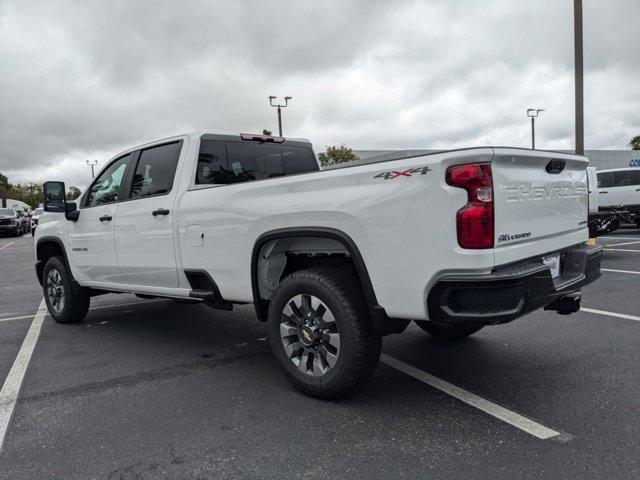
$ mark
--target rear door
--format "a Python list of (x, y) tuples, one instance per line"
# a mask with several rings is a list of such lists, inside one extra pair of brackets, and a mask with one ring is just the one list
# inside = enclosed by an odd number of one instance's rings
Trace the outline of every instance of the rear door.
[(627, 206), (640, 204), (640, 170), (630, 169), (611, 172), (613, 177), (613, 188), (611, 188), (610, 201), (612, 205), (622, 205)]
[(127, 283), (134, 285), (164, 287), (178, 287), (178, 281), (173, 223), (175, 214), (174, 207), (177, 187), (176, 172), (184, 140), (177, 140), (144, 148), (136, 153), (131, 174), (127, 183), (128, 191), (126, 200), (118, 205), (117, 220), (115, 226), (116, 250), (119, 267)]
[[(491, 167), (493, 179), (495, 202), (495, 239), (496, 261), (524, 258), (568, 244), (577, 243), (582, 239), (586, 240), (588, 205), (588, 195), (586, 167), (589, 161), (584, 157), (535, 151), (525, 152), (513, 149), (497, 149)], [(509, 255), (501, 256), (501, 249), (509, 250)]]

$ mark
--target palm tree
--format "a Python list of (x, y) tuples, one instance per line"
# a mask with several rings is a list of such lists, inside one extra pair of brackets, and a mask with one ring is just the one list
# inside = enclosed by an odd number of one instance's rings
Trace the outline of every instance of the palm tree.
[(636, 135), (630, 140), (629, 145), (630, 146), (632, 150), (640, 150), (640, 135)]

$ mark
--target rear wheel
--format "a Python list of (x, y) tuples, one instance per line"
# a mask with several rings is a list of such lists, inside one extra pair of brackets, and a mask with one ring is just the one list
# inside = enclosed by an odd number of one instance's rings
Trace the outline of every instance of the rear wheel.
[(88, 311), (90, 303), (90, 297), (87, 295), (74, 293), (72, 286), (72, 278), (66, 267), (62, 257), (56, 256), (48, 259), (43, 272), (43, 287), (45, 302), (49, 312), (53, 319), (59, 323), (72, 323), (79, 322), (84, 319)]
[(446, 325), (436, 324), (429, 321), (420, 321), (416, 320), (415, 323), (424, 331), (435, 337), (450, 340), (456, 340), (468, 337), (483, 328), (483, 326)]
[(336, 398), (344, 395), (367, 380), (378, 364), (381, 348), (381, 338), (374, 332), (359, 282), (351, 269), (324, 268), (314, 268), (295, 272), (282, 281), (270, 303), (268, 316), (270, 345), (272, 350), (290, 381), (300, 390), (310, 395), (321, 398)]

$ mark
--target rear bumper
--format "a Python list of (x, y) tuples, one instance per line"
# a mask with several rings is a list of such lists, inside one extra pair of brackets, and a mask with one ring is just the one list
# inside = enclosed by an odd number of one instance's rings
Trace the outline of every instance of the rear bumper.
[(428, 295), (427, 303), (430, 320), (435, 323), (489, 325), (509, 322), (525, 314), (548, 305), (563, 297), (580, 291), (581, 287), (594, 281), (601, 276), (600, 266), (603, 248), (599, 246), (590, 246), (582, 244), (557, 252), (548, 252), (561, 254), (561, 275), (553, 280), (549, 267), (543, 263), (541, 257), (532, 258), (518, 263), (497, 268), (489, 275), (473, 276), (456, 275), (444, 277), (437, 282)]

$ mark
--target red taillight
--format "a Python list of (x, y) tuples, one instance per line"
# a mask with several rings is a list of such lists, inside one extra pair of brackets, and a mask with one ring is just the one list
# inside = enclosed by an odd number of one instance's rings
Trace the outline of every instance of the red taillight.
[(472, 164), (452, 166), (446, 170), (446, 181), (448, 185), (466, 189), (468, 196), (468, 203), (457, 212), (457, 236), (460, 247), (467, 249), (479, 249), (494, 248), (494, 216), (493, 187), (490, 163)]

